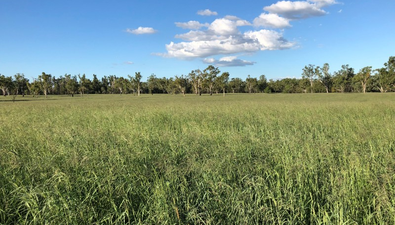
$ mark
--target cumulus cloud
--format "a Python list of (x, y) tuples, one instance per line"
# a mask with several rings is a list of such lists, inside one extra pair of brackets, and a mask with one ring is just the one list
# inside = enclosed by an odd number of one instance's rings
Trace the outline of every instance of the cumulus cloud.
[[(206, 30), (192, 30), (186, 33), (174, 36), (184, 41), (177, 43), (172, 42), (166, 45), (167, 54), (158, 54), (165, 57), (171, 57), (183, 59), (203, 58), (221, 54), (225, 55), (241, 53), (252, 53), (264, 50), (274, 50), (290, 48), (294, 46), (295, 42), (290, 42), (283, 38), (282, 34), (273, 30), (267, 30), (251, 31), (243, 33), (237, 27), (246, 26), (252, 26), (249, 22), (233, 16), (229, 16), (212, 21)], [(234, 64), (238, 63), (240, 65), (245, 62), (235, 59)]]
[(255, 64), (255, 62), (248, 61), (239, 59), (235, 56), (226, 56), (228, 57), (223, 57), (218, 60), (217, 60), (213, 58), (206, 58), (202, 61), (207, 64), (212, 64), (218, 67), (235, 67), (251, 65)]
[(150, 27), (138, 27), (138, 28), (133, 30), (128, 28), (127, 30), (126, 28), (126, 32), (129, 33), (135, 34), (137, 35), (148, 34), (152, 34), (157, 32), (156, 30)]
[(271, 30), (262, 30), (258, 31), (250, 31), (243, 34), (239, 33), (235, 33), (231, 35), (223, 36), (210, 35), (208, 32), (198, 32), (204, 34), (204, 40), (201, 35), (197, 35), (192, 38), (191, 34), (188, 41), (177, 43), (171, 42), (170, 44), (166, 45), (167, 53), (160, 55), (167, 57), (173, 57), (183, 59), (202, 58), (221, 54), (226, 55), (240, 53), (250, 53), (267, 50), (277, 50), (291, 48), (296, 45), (294, 42), (290, 42), (283, 38), (281, 33)]
[(284, 28), (291, 27), (290, 22), (290, 20), (279, 16), (276, 14), (268, 13), (270, 14), (264, 13), (262, 13), (259, 17), (255, 18), (253, 22), (254, 26), (259, 27), (278, 28)]
[[(295, 47), (297, 43), (285, 39), (282, 32), (274, 30), (292, 27), (291, 22), (295, 20), (303, 19), (328, 14), (321, 8), (337, 3), (336, 0), (315, 0), (285, 1), (283, 0), (269, 6), (262, 8), (266, 11), (254, 19), (253, 23), (233, 15), (229, 15), (222, 18), (218, 18), (209, 24), (203, 24), (197, 21), (191, 21), (184, 23), (174, 23), (179, 27), (190, 30), (188, 32), (175, 35), (175, 38), (182, 40), (178, 42), (171, 42), (166, 45), (167, 52), (156, 54), (165, 57), (169, 57), (183, 59), (190, 59), (201, 58), (206, 63), (214, 64), (217, 66), (243, 66), (256, 64), (253, 62), (243, 60), (231, 55), (248, 53), (249, 54), (261, 51), (289, 49)], [(199, 15), (216, 15), (218, 14), (207, 9), (198, 12)], [(216, 55), (222, 55), (225, 57), (216, 60)], [(248, 27), (242, 29), (241, 27)]]
[(210, 9), (206, 9), (204, 10), (200, 10), (196, 13), (199, 15), (204, 16), (213, 16), (218, 15), (218, 13), (214, 11), (208, 10)]
[(281, 1), (266, 7), (265, 6), (264, 10), (274, 14), (279, 14), (289, 19), (302, 19), (317, 16), (321, 16), (326, 14), (326, 12), (318, 7), (316, 4), (314, 4), (307, 2), (298, 1), (294, 2), (288, 1)]
[(197, 21), (190, 21), (185, 23), (179, 22), (177, 22), (175, 23), (177, 27), (180, 27), (184, 29), (197, 30), (203, 27), (208, 27), (209, 25), (210, 24), (206, 23), (203, 24)]
[(238, 19), (236, 20), (232, 20), (224, 18), (220, 18), (222, 19), (217, 19), (213, 22), (212, 22), (208, 28), (209, 32), (219, 35), (230, 35), (238, 33), (238, 28), (236, 27), (243, 26), (247, 26), (251, 24), (247, 21)]
[(313, 17), (322, 16), (328, 13), (321, 8), (334, 4), (336, 4), (336, 0), (311, 0), (307, 1), (280, 1), (264, 8), (264, 10), (270, 13), (275, 14), (281, 15), (288, 19), (303, 19)]

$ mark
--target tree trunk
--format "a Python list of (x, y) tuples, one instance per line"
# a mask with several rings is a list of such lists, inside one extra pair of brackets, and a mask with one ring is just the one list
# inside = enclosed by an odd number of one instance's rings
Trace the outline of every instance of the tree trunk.
[(313, 93), (313, 80), (310, 80), (311, 88), (311, 93)]
[(366, 83), (362, 83), (363, 93), (366, 93)]
[(379, 89), (381, 93), (384, 93), (385, 91), (383, 87), (379, 87), (381, 88)]
[(223, 97), (225, 97), (226, 93), (225, 92), (225, 88), (223, 88)]

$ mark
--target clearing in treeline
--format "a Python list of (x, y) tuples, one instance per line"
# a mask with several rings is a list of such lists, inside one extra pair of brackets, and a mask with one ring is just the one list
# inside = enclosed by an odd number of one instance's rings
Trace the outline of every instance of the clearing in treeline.
[(182, 95), (87, 95), (83, 97), (50, 96), (46, 99), (26, 96), (13, 102), (9, 98), (0, 99), (0, 224), (251, 224), (395, 224), (395, 133), (393, 125), (395, 120), (395, 93), (373, 94), (229, 94), (225, 99), (220, 95), (207, 96)]

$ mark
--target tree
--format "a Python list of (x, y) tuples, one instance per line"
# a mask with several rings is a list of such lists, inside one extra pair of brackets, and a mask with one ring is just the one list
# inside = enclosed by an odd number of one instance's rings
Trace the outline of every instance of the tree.
[(370, 78), (372, 72), (372, 68), (371, 66), (367, 66), (367, 67), (362, 68), (356, 75), (354, 78), (356, 81), (361, 83), (362, 87), (362, 92), (365, 93), (366, 93), (366, 86)]
[(93, 74), (92, 87), (93, 94), (94, 93), (96, 94), (101, 93), (101, 84), (96, 74)]
[(147, 85), (149, 92), (149, 93), (153, 95), (155, 89), (157, 89), (159, 84), (158, 83), (158, 79), (155, 74), (151, 74), (148, 78), (147, 81)]
[(242, 92), (243, 88), (244, 89), (243, 85), (244, 87), (244, 81), (243, 83), (242, 79), (238, 78), (232, 78), (230, 82), (229, 83), (230, 88), (231, 88), (233, 93), (238, 93)]
[(342, 65), (342, 69), (334, 73), (333, 82), (334, 85), (336, 89), (342, 93), (347, 92), (351, 92), (352, 90), (352, 85), (351, 87), (352, 80), (355, 75), (354, 73), (354, 69), (352, 68), (347, 64), (348, 65)]
[(137, 95), (140, 96), (140, 92), (141, 82), (142, 76), (140, 72), (135, 72), (135, 76), (133, 77), (129, 75), (128, 74), (131, 83), (136, 87), (137, 87)]
[(318, 77), (319, 82), (325, 87), (326, 93), (330, 93), (329, 92), (333, 83), (332, 76), (329, 72), (329, 68), (330, 68), (328, 63), (325, 63), (322, 68), (318, 67), (317, 66), (316, 70), (317, 68), (316, 73)]
[(126, 92), (128, 85), (129, 87), (129, 83), (128, 80), (122, 77), (118, 78), (115, 78), (114, 84), (114, 88), (118, 89), (121, 95), (122, 95), (125, 90)]
[(314, 65), (310, 64), (309, 65), (304, 67), (303, 70), (302, 77), (309, 80), (310, 83), (311, 93), (313, 93), (313, 86), (314, 80), (316, 76), (316, 69)]
[(183, 95), (184, 97), (185, 95), (186, 90), (187, 86), (187, 82), (188, 83), (186, 78), (182, 75), (180, 76), (175, 76), (175, 79), (174, 84)]
[(385, 81), (387, 77), (387, 72), (385, 68), (382, 68), (374, 70), (375, 74), (373, 75), (372, 80), (374, 87), (378, 89), (381, 93), (385, 93), (391, 87), (387, 86), (387, 82)]
[(27, 85), (28, 81), (24, 76), (24, 74), (22, 74), (18, 73), (14, 75), (16, 87), (16, 93), (18, 96), (19, 90), (24, 98), (25, 92), (26, 88), (27, 90)]
[(260, 92), (264, 92), (267, 87), (268, 87), (267, 80), (265, 76), (266, 75), (261, 75), (258, 80), (258, 89)]
[(91, 83), (89, 79), (87, 79), (85, 74), (81, 75), (83, 76), (78, 75), (79, 81), (79, 90), (82, 97), (88, 89), (89, 91), (89, 84)]
[(228, 83), (230, 74), (228, 72), (224, 72), (218, 77), (217, 78), (217, 86), (221, 88), (223, 93), (223, 97), (225, 97), (226, 90)]
[(42, 90), (41, 82), (35, 79), (28, 87), (31, 94), (33, 94), (33, 97), (37, 96), (39, 94), (40, 90)]
[(42, 73), (39, 77), (39, 79), (38, 77), (41, 86), (41, 90), (42, 90), (45, 96), (45, 98), (47, 98), (48, 90), (51, 86), (52, 88), (52, 81), (51, 77), (53, 77), (49, 74), (44, 73), (46, 72), (42, 72)]
[(10, 92), (13, 85), (12, 77), (7, 77), (3, 75), (0, 74), (0, 89), (2, 90), (3, 96), (10, 95)]
[(52, 78), (52, 82), (53, 84), (51, 92), (52, 94), (56, 94), (60, 95), (62, 94), (66, 94), (66, 83), (65, 78), (61, 76), (58, 78), (57, 79), (54, 75)]
[(250, 75), (248, 75), (248, 77), (246, 79), (246, 84), (248, 89), (248, 93), (252, 93), (253, 91), (254, 90), (255, 90), (258, 84), (258, 80), (255, 78), (250, 77)]
[(199, 69), (191, 71), (188, 75), (188, 79), (191, 84), (195, 94), (198, 95), (200, 95), (202, 79), (202, 73)]
[(209, 65), (203, 72), (203, 80), (204, 86), (208, 88), (208, 92), (210, 93), (210, 97), (213, 93), (213, 90), (217, 76), (220, 72), (220, 71), (218, 68), (211, 65)]
[(301, 88), (303, 93), (307, 93), (308, 87), (311, 85), (309, 80), (305, 78), (303, 78), (299, 80), (298, 85)]
[(387, 77), (388, 75), (387, 81), (389, 86), (395, 87), (395, 56), (391, 56), (388, 61), (384, 64), (386, 68), (387, 72)]
[(74, 97), (74, 95), (77, 91), (78, 89), (78, 85), (77, 78), (78, 77), (74, 76), (72, 78), (70, 74), (66, 75), (65, 74), (66, 86), (66, 91), (70, 94), (71, 94), (72, 97)]

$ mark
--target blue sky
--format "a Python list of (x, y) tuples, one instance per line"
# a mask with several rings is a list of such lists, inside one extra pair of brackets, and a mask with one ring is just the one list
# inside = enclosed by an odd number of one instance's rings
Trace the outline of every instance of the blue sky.
[(358, 72), (362, 67), (369, 66), (376, 68), (382, 67), (389, 57), (395, 55), (395, 0), (349, 0), (263, 1), (195, 0), (184, 1), (134, 0), (70, 0), (66, 1), (54, 0), (0, 0), (0, 73), (9, 76), (22, 72), (30, 80), (45, 72), (57, 77), (66, 74), (86, 74), (90, 79), (94, 73), (100, 77), (107, 75), (128, 76), (140, 71), (143, 76), (143, 80), (153, 73), (160, 77), (173, 77), (177, 75), (186, 75), (192, 70), (205, 68), (212, 63), (222, 71), (230, 72), (231, 77), (258, 77), (263, 74), (269, 79), (290, 78), (299, 78), (305, 65), (312, 64), (317, 65), (330, 64), (331, 72), (339, 70), (343, 64), (348, 64)]

